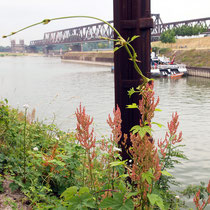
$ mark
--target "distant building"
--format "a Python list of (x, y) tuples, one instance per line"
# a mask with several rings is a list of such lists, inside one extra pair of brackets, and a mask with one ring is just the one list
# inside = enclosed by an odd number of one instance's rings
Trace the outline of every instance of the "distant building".
[(25, 51), (25, 47), (24, 40), (20, 40), (18, 45), (17, 43), (16, 45), (16, 41), (15, 40), (11, 40), (11, 51), (16, 53), (16, 52), (20, 53), (24, 53)]

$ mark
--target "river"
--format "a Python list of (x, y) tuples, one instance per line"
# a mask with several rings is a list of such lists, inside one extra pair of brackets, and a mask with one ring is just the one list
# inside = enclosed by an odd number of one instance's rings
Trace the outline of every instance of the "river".
[[(112, 112), (114, 105), (114, 76), (110, 71), (110, 67), (105, 67), (92, 65), (76, 64), (67, 62), (63, 62), (58, 58), (22, 56), (24, 57), (0, 57), (0, 99), (7, 98), (10, 105), (21, 110), (24, 104), (29, 104), (31, 108), (36, 108), (37, 118), (47, 123), (54, 122), (63, 130), (73, 130), (76, 128), (75, 111), (81, 102), (86, 108), (87, 113), (94, 117), (94, 124), (96, 132), (98, 136), (109, 133), (109, 128), (106, 123), (107, 115)], [(183, 133), (183, 142), (186, 146), (183, 149), (189, 160), (176, 167), (173, 173), (184, 186), (188, 184), (197, 184), (201, 181), (207, 182), (210, 178), (210, 79), (194, 77), (187, 77), (176, 80), (160, 78), (155, 80), (155, 92), (160, 98), (159, 108), (163, 111), (156, 113), (154, 121), (159, 122), (165, 125), (170, 120), (172, 112), (178, 111), (180, 122), (180, 129)], [(157, 129), (154, 135), (157, 138), (164, 137), (165, 128), (161, 129)]]

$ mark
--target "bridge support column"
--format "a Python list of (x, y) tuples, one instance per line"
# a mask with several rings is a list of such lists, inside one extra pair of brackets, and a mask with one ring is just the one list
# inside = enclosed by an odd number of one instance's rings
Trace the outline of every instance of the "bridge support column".
[(79, 44), (75, 44), (71, 46), (72, 51), (82, 51), (82, 43), (77, 43)]
[[(150, 7), (150, 0), (113, 0), (114, 4), (114, 25), (126, 41), (128, 37), (136, 35), (140, 35), (140, 38), (136, 39), (132, 44), (134, 47), (138, 55), (138, 59), (140, 60), (139, 66), (144, 75), (149, 76), (150, 68), (150, 30), (153, 26), (153, 19), (151, 18)], [(115, 84), (115, 106), (119, 106), (121, 110), (122, 116), (122, 133), (129, 134), (131, 127), (135, 125), (139, 124), (140, 115), (138, 111), (134, 109), (126, 109), (126, 105), (134, 103), (138, 103), (139, 99), (139, 95), (129, 98), (128, 95), (128, 90), (133, 87), (136, 87), (142, 83), (142, 81), (139, 75), (135, 70), (132, 62), (128, 59), (128, 55), (125, 49), (121, 49), (114, 53), (114, 62)], [(122, 155), (123, 159), (129, 158), (122, 145), (123, 151)]]
[(54, 50), (53, 49), (53, 46), (51, 45), (45, 45), (43, 48), (43, 53), (47, 55), (49, 55), (50, 51)]

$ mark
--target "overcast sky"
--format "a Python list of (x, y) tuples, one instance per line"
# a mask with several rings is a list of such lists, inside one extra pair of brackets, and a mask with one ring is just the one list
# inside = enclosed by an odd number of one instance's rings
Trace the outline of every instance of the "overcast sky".
[[(74, 15), (91, 15), (106, 20), (113, 20), (113, 0), (0, 0), (0, 6), (1, 10), (0, 15), (0, 36), (8, 34), (21, 28), (40, 21), (44, 19), (58, 17)], [(159, 13), (163, 22), (171, 22), (175, 21), (210, 17), (210, 0), (151, 0), (151, 13)], [(75, 19), (73, 20), (65, 20), (52, 22), (47, 25), (42, 25), (29, 29), (9, 38), (5, 39), (0, 38), (0, 45), (7, 46), (5, 45), (10, 45), (10, 39), (15, 39), (18, 43), (20, 39), (24, 39), (27, 45), (31, 39), (32, 40), (42, 39), (45, 32), (53, 31), (63, 29), (94, 23), (97, 21), (84, 19)]]

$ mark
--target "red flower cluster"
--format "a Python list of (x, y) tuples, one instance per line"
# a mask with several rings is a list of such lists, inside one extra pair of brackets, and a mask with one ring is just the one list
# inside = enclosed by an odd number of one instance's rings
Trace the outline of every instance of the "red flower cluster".
[(179, 135), (176, 134), (178, 126), (179, 126), (178, 117), (178, 115), (176, 111), (173, 115), (172, 113), (172, 119), (169, 123), (168, 121), (168, 128), (169, 132), (170, 133), (166, 132), (164, 141), (160, 140), (158, 140), (158, 145), (163, 158), (165, 158), (167, 151), (168, 146), (170, 143), (171, 142), (173, 144), (178, 143), (182, 141), (182, 132), (179, 133)]
[(197, 192), (193, 200), (198, 210), (202, 210), (205, 209), (206, 205), (210, 204), (210, 179), (207, 187), (207, 189), (208, 197), (207, 202), (204, 200), (202, 200), (202, 204), (201, 206), (199, 202), (200, 200), (200, 190)]
[(77, 128), (76, 137), (79, 142), (80, 142), (81, 146), (83, 146), (88, 152), (92, 147), (93, 149), (96, 147), (95, 142), (96, 144), (96, 139), (93, 135), (94, 131), (94, 127), (90, 132), (90, 125), (92, 124), (93, 120), (93, 118), (89, 118), (91, 117), (85, 113), (85, 107), (82, 108), (80, 103), (79, 110), (78, 107), (76, 113), (77, 123)]
[(204, 207), (206, 203), (204, 199), (203, 202), (201, 206), (200, 205), (199, 200), (200, 202), (200, 189), (196, 194), (193, 200), (198, 210), (203, 210)]
[(157, 106), (159, 102), (159, 96), (157, 99), (155, 103), (154, 93), (154, 89), (153, 91), (154, 86), (154, 82), (150, 83), (152, 84), (148, 83), (147, 84), (145, 88), (141, 94), (142, 95), (142, 99), (139, 102), (138, 108), (141, 114), (140, 124), (141, 126), (143, 122), (147, 122), (151, 127), (151, 121), (154, 116), (154, 113)]
[(177, 129), (179, 125), (178, 119), (178, 115), (176, 111), (175, 114), (172, 114), (172, 119), (170, 123), (168, 123), (168, 127), (170, 136), (172, 139), (172, 144), (174, 144), (182, 141), (182, 132), (180, 132), (178, 137), (177, 139), (176, 131), (177, 133)]
[(207, 191), (209, 196), (207, 201), (209, 205), (210, 203), (210, 179), (207, 187)]
[(110, 115), (108, 117), (107, 122), (110, 127), (112, 130), (112, 135), (110, 136), (110, 140), (115, 142), (117, 145), (120, 140), (122, 136), (121, 127), (121, 123), (122, 121), (121, 116), (121, 112), (119, 107), (117, 105), (117, 109), (115, 110), (114, 108), (113, 112), (114, 116), (113, 122)]

